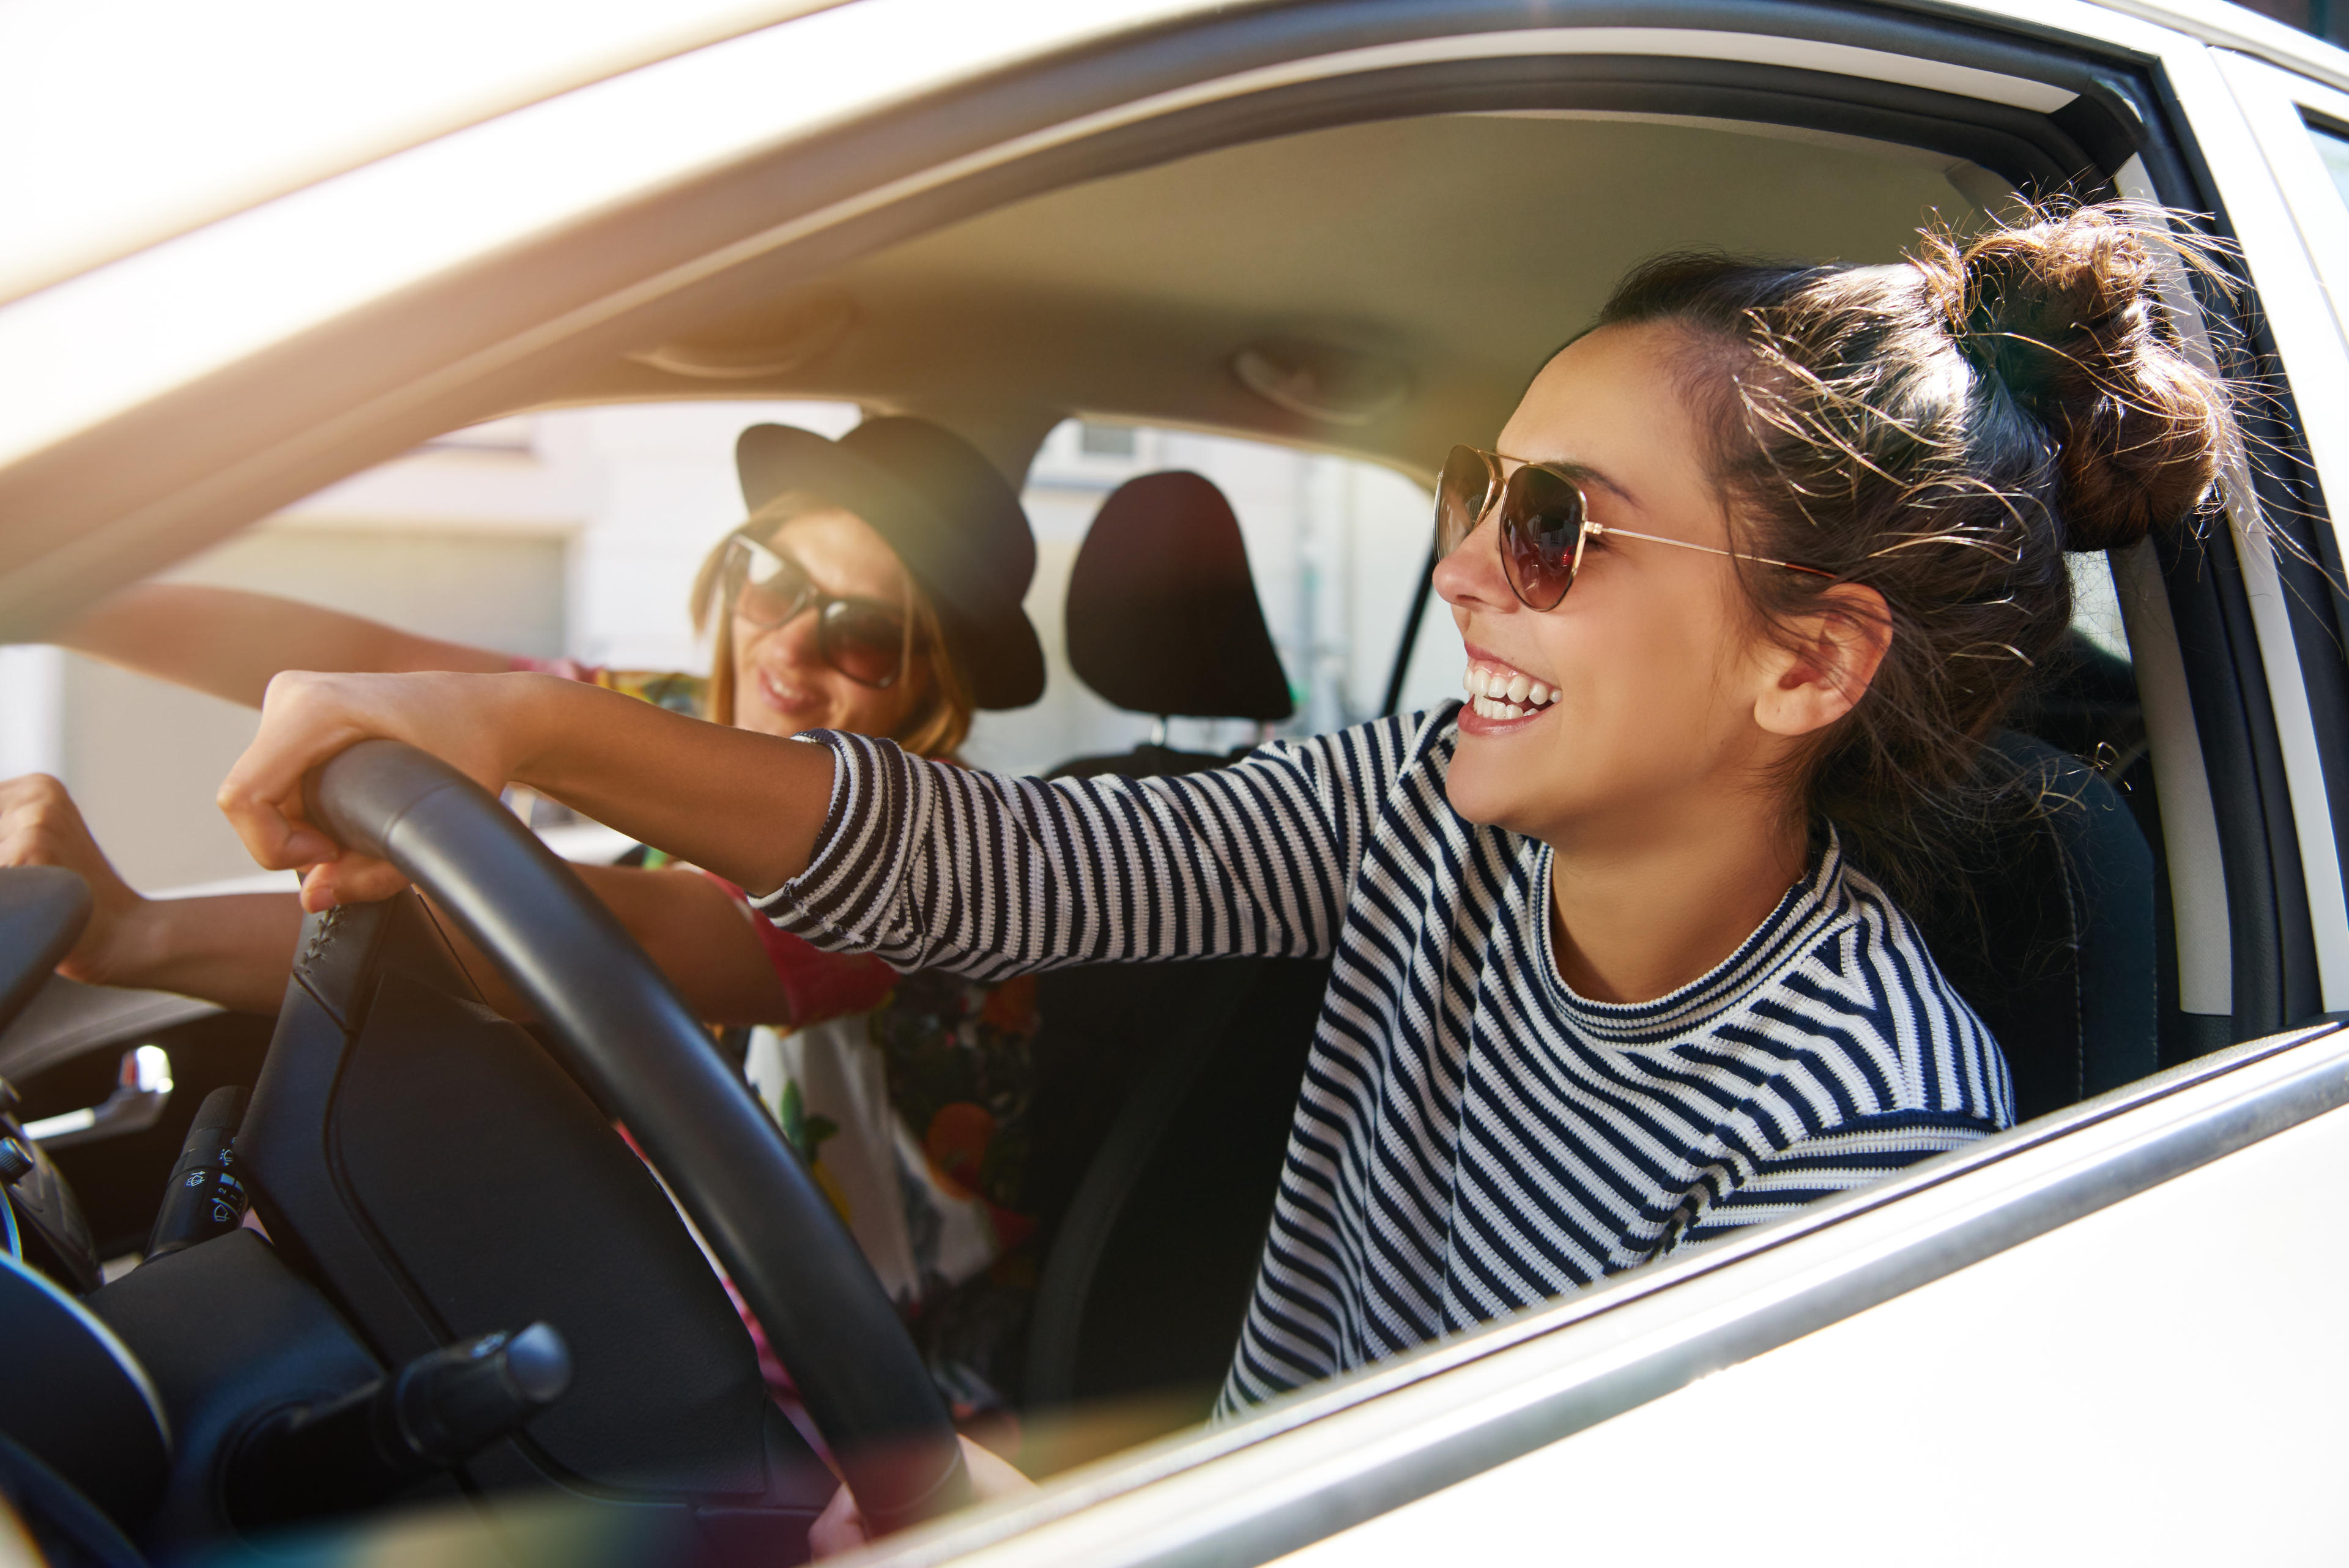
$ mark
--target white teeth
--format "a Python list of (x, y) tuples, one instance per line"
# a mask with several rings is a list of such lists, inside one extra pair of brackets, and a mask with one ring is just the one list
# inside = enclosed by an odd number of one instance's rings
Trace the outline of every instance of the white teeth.
[(1547, 705), (1559, 694), (1556, 691), (1521, 673), (1506, 673), (1481, 664), (1470, 664), (1464, 672), (1463, 686), (1471, 698), (1470, 705), (1481, 715), (1497, 719), (1518, 719)]

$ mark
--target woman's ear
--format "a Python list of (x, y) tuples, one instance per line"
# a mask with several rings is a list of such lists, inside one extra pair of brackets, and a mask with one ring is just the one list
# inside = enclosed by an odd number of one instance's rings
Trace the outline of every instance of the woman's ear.
[(1816, 732), (1845, 716), (1868, 691), (1889, 647), (1893, 630), (1887, 604), (1877, 590), (1860, 584), (1838, 583), (1823, 589), (1810, 612), (1781, 623), (1775, 656), (1765, 661), (1755, 707), (1755, 719), (1764, 731), (1791, 738)]

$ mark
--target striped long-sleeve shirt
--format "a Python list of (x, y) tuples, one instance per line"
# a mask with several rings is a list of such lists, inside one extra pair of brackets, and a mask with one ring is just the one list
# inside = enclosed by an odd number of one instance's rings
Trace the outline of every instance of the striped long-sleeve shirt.
[(1698, 981), (1645, 1004), (1594, 1003), (1562, 983), (1550, 946), (1550, 850), (1535, 840), (1460, 819), (1445, 800), (1456, 704), (1262, 749), (1231, 768), (1175, 777), (1038, 780), (991, 775), (906, 757), (888, 742), (815, 732), (838, 757), (829, 817), (809, 869), (761, 903), (777, 922), (823, 946), (874, 950), (902, 970), (937, 965), (982, 979), (1074, 962), (1255, 954), (1334, 957), (1254, 1294), (1224, 1398), (1226, 1408), (1258, 1400), (1566, 1293), (1697, 1240), (1785, 1213), (2010, 1124), (2012, 1094), (1998, 1045), (1941, 977), (1911, 924), (1832, 844), (1739, 950)]

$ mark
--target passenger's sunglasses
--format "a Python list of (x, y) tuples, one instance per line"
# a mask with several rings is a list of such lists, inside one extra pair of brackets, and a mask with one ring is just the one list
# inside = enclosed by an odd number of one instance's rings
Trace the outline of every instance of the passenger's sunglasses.
[[(1464, 445), (1454, 446), (1438, 477), (1435, 507), (1438, 559), (1456, 549), (1497, 506), (1501, 562), (1513, 592), (1528, 608), (1546, 612), (1561, 603), (1578, 575), (1588, 539), (1614, 535), (1833, 578), (1835, 574), (1815, 567), (1602, 525), (1591, 520), (1586, 494), (1573, 473), (1559, 466), (1520, 460)], [(1504, 474), (1504, 463), (1519, 464)]]
[(905, 613), (874, 599), (831, 595), (815, 587), (800, 563), (740, 533), (730, 536), (720, 583), (734, 615), (763, 629), (780, 628), (812, 608), (816, 616), (816, 650), (824, 663), (854, 682), (875, 689), (887, 689), (902, 677), (913, 652), (912, 620)]

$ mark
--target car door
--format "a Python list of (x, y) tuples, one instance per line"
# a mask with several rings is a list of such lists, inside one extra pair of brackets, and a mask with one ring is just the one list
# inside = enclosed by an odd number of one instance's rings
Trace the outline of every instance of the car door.
[[(886, 1544), (877, 1561), (1261, 1563), (1307, 1547), (1342, 1562), (1503, 1539), (1550, 1552), (1649, 1552), (1701, 1531), (1745, 1555), (1975, 1555), (2028, 1521), (2052, 1555), (2222, 1553), (2238, 1521), (2200, 1490), (2274, 1485), (2257, 1542), (2284, 1554), (2320, 1528), (2349, 1365), (2312, 1304), (2338, 1298), (2323, 1179), (2342, 1151), (2349, 1050), (2316, 1015), (2349, 1005), (2337, 810), (2343, 684), (2321, 567), (2338, 558), (2317, 477), (2340, 472), (2299, 412), (2330, 405), (2322, 355), (2305, 348), (2306, 242), (2282, 243), (2230, 66), (2186, 32), (2084, 4), (1937, 7), (1501, 5), (1098, 5), (1080, 26), (1048, 7), (1004, 7), (984, 26), (920, 0), (860, 0), (456, 134), (0, 310), (0, 347), (57, 374), (53, 397), (0, 405), (0, 509), (27, 521), (1, 544), (0, 619), (27, 636), (67, 603), (453, 423), (513, 406), (714, 309), (748, 257), (823, 273), (845, 258), (1031, 192), (1250, 139), (1380, 117), (1499, 113), (1667, 117), (1916, 146), (1988, 173), (1997, 189), (2094, 168), (2128, 192), (2202, 212), (2242, 243), (2263, 320), (2211, 291), (2178, 296), (2219, 353), (2272, 378), (2259, 462), (2232, 474), (2224, 530), (2115, 563), (2158, 774), (2168, 922), (2161, 1046), (2171, 1071), (1902, 1179), (1050, 1489), (1037, 1499)], [(139, 346), (117, 358), (67, 353), (71, 342)]]

